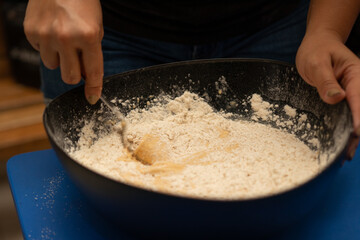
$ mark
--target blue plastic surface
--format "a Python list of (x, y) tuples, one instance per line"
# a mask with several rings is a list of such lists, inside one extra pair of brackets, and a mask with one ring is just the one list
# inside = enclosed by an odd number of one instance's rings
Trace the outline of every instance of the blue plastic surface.
[[(53, 150), (45, 150), (15, 156), (8, 161), (7, 168), (10, 185), (23, 233), (25, 239), (115, 239), (134, 239), (128, 236), (120, 234), (109, 226), (104, 219), (91, 209), (66, 174)], [(353, 160), (345, 163), (340, 172), (322, 200), (308, 216), (295, 225), (270, 239), (283, 240), (314, 240), (339, 240), (360, 240), (360, 147)]]

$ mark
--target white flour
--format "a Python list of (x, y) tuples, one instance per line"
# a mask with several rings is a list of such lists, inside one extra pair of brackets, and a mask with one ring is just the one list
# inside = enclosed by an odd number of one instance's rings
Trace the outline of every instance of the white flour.
[[(127, 138), (135, 150), (145, 136), (152, 136), (159, 140), (154, 148), (154, 152), (157, 158), (153, 165), (145, 165), (131, 158), (122, 145), (119, 135), (114, 131), (107, 135), (100, 137), (98, 141), (92, 142), (93, 131), (91, 122), (84, 127), (78, 143), (78, 149), (70, 153), (72, 157), (85, 166), (110, 178), (136, 186), (177, 195), (214, 199), (246, 199), (278, 193), (296, 186), (304, 182), (318, 174), (324, 166), (317, 161), (318, 155), (292, 134), (260, 123), (234, 119), (232, 114), (215, 112), (204, 100), (195, 94), (187, 92), (175, 99), (168, 99), (166, 103), (158, 103), (147, 110), (136, 109), (127, 114), (128, 126), (128, 133)], [(271, 110), (272, 106), (255, 93), (250, 100), (254, 119), (265, 119), (274, 118)], [(289, 117), (298, 118), (298, 123), (306, 127), (307, 117), (303, 114), (297, 116), (296, 110), (288, 106), (284, 110)]]

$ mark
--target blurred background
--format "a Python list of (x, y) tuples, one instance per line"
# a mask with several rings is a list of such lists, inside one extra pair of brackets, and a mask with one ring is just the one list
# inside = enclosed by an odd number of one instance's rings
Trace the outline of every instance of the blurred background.
[(31, 48), (27, 41), (23, 32), (23, 22), (27, 1), (23, 0), (0, 0), (0, 106), (0, 240), (8, 240), (23, 239), (15, 208), (13, 202), (6, 174), (6, 163), (8, 159), (15, 155), (28, 152), (51, 148), (50, 147), (42, 122), (42, 115), (45, 107), (42, 94), (39, 89), (40, 85), (39, 66), (39, 54)]

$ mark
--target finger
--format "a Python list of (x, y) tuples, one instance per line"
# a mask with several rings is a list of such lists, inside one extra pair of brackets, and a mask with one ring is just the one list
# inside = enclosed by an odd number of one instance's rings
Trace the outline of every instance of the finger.
[(353, 159), (355, 155), (360, 139), (360, 137), (355, 135), (356, 134), (352, 134), (350, 137), (347, 147), (346, 152), (346, 159), (349, 160)]
[(82, 70), (85, 77), (85, 94), (86, 98), (90, 104), (95, 104), (100, 97), (102, 89), (103, 79), (103, 58), (102, 51), (100, 42), (99, 44), (94, 44), (90, 46), (82, 51)]
[(59, 56), (57, 52), (47, 44), (41, 44), (39, 50), (40, 52), (40, 56), (45, 66), (50, 69), (56, 69), (59, 65), (60, 64), (59, 60)]
[(67, 49), (59, 53), (60, 61), (61, 76), (63, 81), (68, 84), (77, 84), (79, 83), (81, 79), (80, 62), (78, 51), (75, 50), (77, 49)]
[(35, 29), (33, 26), (33, 24), (32, 24), (27, 21), (26, 22), (26, 17), (25, 20), (23, 24), (25, 36), (28, 41), (33, 48), (38, 51), (40, 51), (39, 39), (38, 34), (37, 35)]
[(313, 84), (317, 89), (321, 98), (325, 102), (329, 104), (334, 104), (339, 102), (345, 98), (345, 92), (340, 85), (335, 76), (331, 63), (324, 63), (326, 64), (316, 65), (311, 68), (311, 73), (307, 75), (308, 80), (313, 83)]
[(346, 95), (347, 101), (351, 110), (353, 118), (354, 131), (356, 135), (360, 137), (360, 76), (357, 76), (357, 78), (352, 79), (348, 81), (349, 83), (345, 86), (346, 91)]

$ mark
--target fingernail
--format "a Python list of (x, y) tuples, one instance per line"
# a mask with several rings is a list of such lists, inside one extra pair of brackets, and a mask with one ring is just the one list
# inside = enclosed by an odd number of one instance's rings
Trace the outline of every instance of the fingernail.
[(341, 92), (337, 89), (332, 89), (328, 91), (327, 94), (328, 97), (334, 97), (341, 94)]
[(334, 97), (341, 94), (341, 92), (337, 89), (332, 89), (328, 91), (327, 94), (328, 97)]
[(348, 160), (352, 160), (354, 157), (356, 152), (356, 148), (352, 148), (354, 149), (350, 149), (348, 152), (348, 158), (347, 156)]
[(347, 160), (351, 160), (354, 156), (359, 142), (359, 138), (356, 136), (354, 135), (356, 134), (351, 134), (347, 147), (346, 152), (346, 156)]
[(356, 129), (355, 133), (357, 137), (360, 137), (360, 126)]
[(87, 99), (88, 102), (92, 105), (96, 104), (96, 103), (99, 99), (99, 97), (95, 95), (90, 95)]

